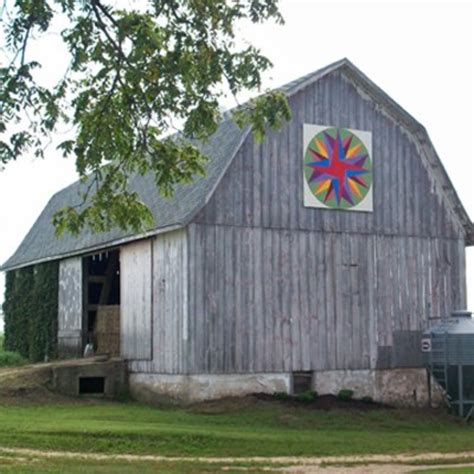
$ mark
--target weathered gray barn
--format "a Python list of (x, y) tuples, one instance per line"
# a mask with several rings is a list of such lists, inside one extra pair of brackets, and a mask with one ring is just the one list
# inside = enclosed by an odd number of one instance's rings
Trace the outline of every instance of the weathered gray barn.
[[(116, 342), (115, 350), (129, 363), (131, 389), (142, 398), (157, 393), (192, 399), (266, 391), (290, 391), (309, 374), (314, 388), (322, 393), (351, 387), (359, 395), (389, 401), (424, 397), (426, 375), (420, 364), (419, 338), (432, 319), (446, 316), (453, 309), (466, 307), (465, 246), (474, 244), (474, 229), (424, 128), (351, 63), (345, 59), (284, 86), (294, 116), (281, 131), (269, 133), (262, 145), (255, 144), (251, 132), (237, 128), (228, 118), (202, 150), (211, 157), (206, 176), (189, 185), (178, 187), (172, 200), (159, 198), (151, 177), (135, 177), (130, 184), (152, 209), (157, 227), (141, 236), (117, 231), (99, 234), (84, 233), (78, 238), (55, 239), (51, 218), (57, 208), (77, 202), (79, 184), (73, 184), (54, 195), (13, 256), (1, 268), (9, 270), (53, 259), (60, 260), (59, 341), (62, 355), (79, 355), (101, 320), (104, 333), (110, 332), (109, 349)], [(331, 208), (319, 197), (317, 207), (308, 207), (304, 193), (312, 178), (306, 181), (304, 124), (321, 124), (342, 130), (364, 131), (372, 142), (365, 144), (373, 164), (371, 183), (349, 182), (354, 191), (370, 192), (369, 206), (356, 210)], [(327, 194), (336, 200), (338, 194), (319, 181)]]

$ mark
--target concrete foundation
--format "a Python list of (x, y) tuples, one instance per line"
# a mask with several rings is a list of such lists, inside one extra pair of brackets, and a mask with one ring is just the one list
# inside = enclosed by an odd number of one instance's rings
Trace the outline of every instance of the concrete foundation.
[(254, 393), (290, 392), (290, 374), (241, 374), (219, 375), (177, 375), (159, 374), (131, 373), (129, 377), (129, 386), (131, 395), (138, 400), (148, 402), (158, 402), (173, 399), (180, 402), (188, 403), (234, 396), (243, 396)]
[[(131, 395), (138, 400), (152, 403), (172, 400), (187, 403), (234, 396), (243, 396), (254, 393), (292, 392), (291, 373), (228, 374), (214, 375), (182, 375), (131, 373), (129, 377), (129, 387)], [(362, 370), (341, 370), (314, 372), (312, 386), (320, 394), (336, 394), (342, 389), (350, 389), (354, 391), (354, 398), (371, 397), (375, 401), (397, 406), (427, 406), (429, 398), (426, 371), (422, 369), (413, 369)], [(442, 393), (432, 381), (432, 405), (442, 404)]]
[(80, 378), (102, 378), (104, 381), (103, 391), (94, 395), (110, 399), (114, 399), (127, 392), (127, 371), (126, 364), (121, 359), (111, 359), (103, 362), (99, 362), (92, 359), (78, 359), (52, 365), (52, 386), (53, 390), (68, 396), (76, 396), (81, 395), (80, 390)]
[[(419, 368), (404, 368), (402, 369), (367, 370), (339, 370), (315, 372), (313, 378), (313, 387), (320, 394), (332, 393), (336, 394), (342, 389), (349, 389), (354, 391), (354, 398), (370, 397), (375, 401), (397, 406), (426, 406), (429, 401), (428, 387), (426, 370)], [(431, 395), (433, 405), (441, 404), (444, 397), (433, 379)]]

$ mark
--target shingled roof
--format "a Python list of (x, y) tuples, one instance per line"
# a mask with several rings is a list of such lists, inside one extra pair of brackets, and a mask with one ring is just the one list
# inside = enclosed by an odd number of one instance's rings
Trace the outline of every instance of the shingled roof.
[(221, 123), (216, 132), (206, 143), (197, 143), (200, 150), (211, 159), (207, 163), (205, 176), (196, 178), (191, 184), (176, 186), (174, 197), (167, 199), (160, 196), (151, 173), (144, 176), (134, 175), (130, 178), (129, 189), (137, 193), (151, 210), (156, 227), (143, 234), (138, 235), (117, 228), (107, 232), (94, 233), (86, 228), (79, 236), (75, 237), (67, 233), (60, 238), (55, 237), (55, 231), (52, 221), (54, 211), (69, 205), (75, 205), (82, 201), (80, 195), (87, 185), (76, 182), (53, 195), (44, 209), (16, 251), (4, 264), (1, 269), (8, 270), (24, 266), (108, 247), (186, 225), (198, 209), (202, 207), (209, 192), (220, 178), (228, 163), (233, 157), (247, 133), (246, 129), (239, 129), (232, 120), (228, 119)]
[[(207, 142), (198, 144), (201, 151), (210, 158), (206, 168), (206, 176), (198, 178), (191, 184), (177, 186), (174, 196), (168, 199), (163, 198), (159, 195), (151, 175), (131, 177), (129, 186), (132, 191), (136, 191), (151, 210), (154, 218), (155, 227), (146, 233), (136, 234), (118, 229), (96, 234), (85, 229), (77, 238), (67, 234), (60, 238), (55, 238), (52, 218), (55, 211), (69, 205), (74, 205), (80, 201), (80, 192), (83, 185), (77, 182), (56, 193), (50, 200), (16, 251), (2, 266), (0, 270), (9, 270), (42, 262), (95, 251), (171, 230), (187, 225), (209, 200), (213, 191), (230, 164), (249, 132), (249, 128), (239, 129), (227, 113), (225, 118), (214, 135)], [(343, 59), (280, 87), (290, 97), (310, 84), (337, 70), (341, 70), (376, 101), (380, 103), (411, 131), (419, 143), (445, 195), (465, 230), (467, 245), (474, 245), (474, 234), (473, 225), (440, 161), (424, 127), (418, 122), (348, 60)]]

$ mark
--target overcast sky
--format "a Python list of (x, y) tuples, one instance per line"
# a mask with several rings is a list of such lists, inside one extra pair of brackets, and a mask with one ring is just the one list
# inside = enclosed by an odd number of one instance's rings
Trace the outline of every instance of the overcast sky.
[[(344, 57), (348, 58), (405, 109), (426, 127), (442, 161), (470, 217), (474, 218), (473, 109), (474, 94), (473, 60), (474, 56), (473, 33), (473, 8), (470, 1), (420, 2), (411, 1), (387, 2), (324, 2), (316, 0), (289, 0), (281, 2), (281, 9), (286, 22), (285, 26), (241, 26), (241, 36), (260, 48), (275, 63), (272, 73), (265, 78), (265, 85), (270, 87), (282, 84)], [(0, 259), (2, 263), (13, 253), (53, 193), (75, 180), (74, 162), (62, 159), (51, 146), (47, 159), (41, 161), (25, 158), (10, 164), (0, 174)], [(46, 82), (62, 73), (66, 65), (65, 56), (55, 35), (50, 35), (34, 47), (34, 52), (44, 63), (42, 75)], [(468, 295), (470, 308), (474, 310), (474, 247), (468, 250)], [(0, 290), (4, 285), (4, 276), (0, 273)], [(4, 292), (0, 291), (0, 303)]]

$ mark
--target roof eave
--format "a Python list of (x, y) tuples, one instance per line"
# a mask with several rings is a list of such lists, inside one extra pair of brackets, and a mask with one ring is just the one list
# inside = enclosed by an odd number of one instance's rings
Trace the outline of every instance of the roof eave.
[(28, 261), (18, 264), (8, 265), (8, 261), (3, 264), (0, 268), (0, 271), (11, 271), (30, 266), (53, 261), (97, 252), (102, 251), (128, 243), (153, 237), (162, 234), (184, 228), (187, 224), (180, 223), (160, 228), (156, 228), (150, 231), (118, 239), (116, 239), (93, 246), (83, 248), (73, 251), (58, 254), (51, 256)]
[(466, 247), (473, 246), (474, 246), (474, 223), (471, 223), (470, 229), (467, 230), (466, 235), (466, 239), (465, 243)]

